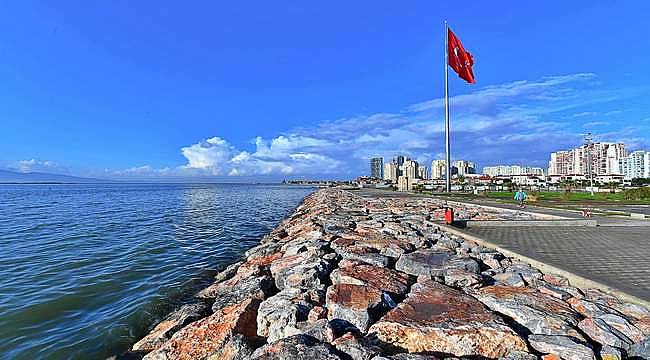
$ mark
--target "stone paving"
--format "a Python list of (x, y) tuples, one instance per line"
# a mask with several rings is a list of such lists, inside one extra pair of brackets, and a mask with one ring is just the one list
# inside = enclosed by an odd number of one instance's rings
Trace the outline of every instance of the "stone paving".
[(478, 227), (466, 229), (466, 231), (507, 249), (601, 283), (645, 300), (650, 301), (650, 232), (647, 228), (640, 229), (633, 227), (512, 227)]

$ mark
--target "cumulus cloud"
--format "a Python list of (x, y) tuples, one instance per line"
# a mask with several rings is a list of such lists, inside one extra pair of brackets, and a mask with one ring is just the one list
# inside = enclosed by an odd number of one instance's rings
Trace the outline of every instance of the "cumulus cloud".
[(213, 137), (181, 149), (181, 153), (188, 160), (186, 164), (177, 169), (181, 173), (186, 170), (201, 174), (237, 176), (252, 175), (330, 174), (340, 165), (339, 161), (320, 153), (324, 150), (334, 145), (329, 140), (297, 135), (281, 135), (269, 140), (259, 137), (255, 138), (255, 151), (251, 152), (238, 150), (224, 139), (217, 137)]
[(185, 168), (196, 169), (203, 169), (208, 170), (214, 175), (221, 175), (223, 170), (227, 167), (228, 162), (231, 160), (234, 149), (227, 141), (218, 137), (212, 137), (198, 143), (182, 148), (181, 152), (188, 162)]

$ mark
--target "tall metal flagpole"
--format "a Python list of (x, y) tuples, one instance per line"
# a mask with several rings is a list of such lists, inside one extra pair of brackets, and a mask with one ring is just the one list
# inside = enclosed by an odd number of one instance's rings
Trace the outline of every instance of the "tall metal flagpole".
[(445, 19), (445, 46), (444, 50), (445, 58), (445, 148), (446, 156), (445, 154), (446, 172), (446, 192), (451, 192), (451, 176), (450, 149), (450, 129), (449, 108), (448, 85), (448, 24)]

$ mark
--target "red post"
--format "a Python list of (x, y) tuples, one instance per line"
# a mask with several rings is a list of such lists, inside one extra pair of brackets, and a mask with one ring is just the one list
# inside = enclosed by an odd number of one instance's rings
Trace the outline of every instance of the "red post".
[(452, 224), (454, 220), (454, 216), (453, 209), (451, 208), (446, 208), (444, 214), (445, 222), (447, 225), (451, 225)]

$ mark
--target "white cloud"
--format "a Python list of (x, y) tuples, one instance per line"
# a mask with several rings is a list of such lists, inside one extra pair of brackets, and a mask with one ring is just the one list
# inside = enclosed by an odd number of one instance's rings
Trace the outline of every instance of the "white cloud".
[(27, 160), (19, 160), (9, 166), (19, 172), (27, 173), (28, 172), (49, 171), (62, 170), (56, 162), (47, 160), (43, 161), (34, 159)]
[(217, 137), (213, 137), (181, 149), (181, 153), (188, 161), (186, 167), (192, 169), (203, 169), (208, 170), (214, 175), (220, 175), (227, 166), (227, 164), (230, 160), (235, 149), (223, 139)]
[(598, 113), (590, 111), (585, 111), (587, 112), (583, 112), (577, 113), (572, 115), (573, 118), (583, 117), (596, 115)]
[[(259, 137), (255, 138), (255, 152), (238, 150), (225, 140), (219, 137), (213, 137), (197, 143), (181, 148), (181, 154), (187, 159), (187, 164), (180, 166), (172, 171), (166, 171), (177, 176), (203, 176), (207, 175), (240, 176), (268, 175), (313, 174), (325, 174), (332, 173), (340, 165), (339, 161), (318, 152), (336, 145), (327, 140), (294, 134), (286, 136), (282, 135), (269, 140)], [(152, 173), (161, 174), (163, 173), (146, 167), (136, 168), (143, 169)]]

